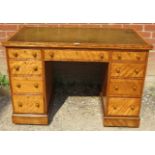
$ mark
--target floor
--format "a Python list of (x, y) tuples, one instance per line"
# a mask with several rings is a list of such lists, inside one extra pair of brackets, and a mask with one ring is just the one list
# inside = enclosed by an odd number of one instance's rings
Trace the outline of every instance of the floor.
[[(81, 87), (80, 85), (73, 87), (62, 87), (56, 89), (56, 95), (53, 106), (51, 103), (50, 120), (50, 124), (46, 126), (42, 125), (16, 125), (11, 122), (11, 118), (12, 110), (10, 98), (9, 96), (0, 96), (0, 130), (24, 130), (28, 131), (37, 130), (49, 130), (54, 131), (58, 130), (63, 131), (73, 131), (77, 130), (84, 131), (101, 131), (105, 130), (114, 131), (123, 131), (130, 130), (128, 131), (139, 130), (155, 130), (155, 68), (154, 70), (155, 64), (155, 52), (151, 52), (149, 57), (149, 61), (143, 96), (142, 104), (141, 117), (141, 124), (139, 128), (135, 128), (113, 127), (103, 127), (102, 117), (103, 117), (100, 98), (97, 96), (91, 96), (91, 93), (95, 94), (97, 88), (94, 86)], [(86, 92), (90, 91), (89, 96), (77, 96), (79, 93), (79, 91)]]

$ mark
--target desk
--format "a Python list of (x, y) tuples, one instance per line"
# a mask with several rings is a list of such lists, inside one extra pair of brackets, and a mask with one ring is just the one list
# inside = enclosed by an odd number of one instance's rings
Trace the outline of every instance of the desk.
[(108, 63), (106, 78), (103, 83), (101, 94), (101, 99), (103, 102), (103, 114), (104, 112), (103, 120), (104, 126), (115, 126), (138, 127), (140, 122), (140, 115), (141, 101), (143, 89), (149, 50), (153, 47), (142, 39), (138, 33), (131, 29), (91, 28), (64, 28), (60, 26), (59, 28), (39, 27), (26, 27), (22, 29), (3, 44), (6, 48), (8, 66), (12, 98), (13, 111), (12, 118), (13, 122), (19, 124), (48, 124), (48, 104), (49, 104), (52, 92), (52, 75), (49, 71), (51, 64), (46, 62), (51, 61), (87, 62), (91, 62)]

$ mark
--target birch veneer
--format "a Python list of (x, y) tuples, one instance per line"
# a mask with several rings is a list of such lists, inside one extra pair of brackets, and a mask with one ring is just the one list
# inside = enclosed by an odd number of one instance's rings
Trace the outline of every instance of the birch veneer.
[(145, 41), (132, 29), (120, 29), (98, 28), (64, 28), (60, 26), (59, 28), (39, 27), (26, 27), (22, 29), (3, 44), (6, 48), (7, 59), (12, 95), (13, 113), (12, 117), (14, 123), (21, 124), (48, 124), (48, 106), (50, 99), (50, 95), (52, 92), (52, 85), (51, 80), (52, 76), (49, 72), (50, 65), (47, 61), (61, 61), (84, 62), (91, 62), (108, 63), (107, 73), (103, 86), (101, 94), (101, 98), (103, 102), (103, 108), (104, 116), (103, 118), (104, 126), (116, 126), (139, 127), (140, 115), (141, 101), (148, 57), (148, 51), (153, 48)]

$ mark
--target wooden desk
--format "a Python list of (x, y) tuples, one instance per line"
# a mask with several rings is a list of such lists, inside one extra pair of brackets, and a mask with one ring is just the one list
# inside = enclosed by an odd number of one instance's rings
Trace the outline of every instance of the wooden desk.
[(103, 117), (104, 126), (117, 126), (138, 127), (140, 120), (139, 113), (140, 115), (141, 101), (148, 56), (148, 51), (153, 48), (136, 33), (136, 32), (131, 29), (85, 28), (52, 28), (44, 27), (40, 28), (36, 27), (25, 27), (3, 44), (6, 48), (7, 59), (9, 72), (12, 96), (13, 110), (12, 118), (14, 123), (21, 124), (48, 124), (48, 106), (50, 99), (50, 95), (52, 91), (52, 79), (52, 75), (47, 71), (50, 67), (48, 61), (60, 61), (83, 62), (93, 62), (108, 63), (107, 73), (107, 77), (103, 85), (101, 96), (103, 103), (104, 119)]

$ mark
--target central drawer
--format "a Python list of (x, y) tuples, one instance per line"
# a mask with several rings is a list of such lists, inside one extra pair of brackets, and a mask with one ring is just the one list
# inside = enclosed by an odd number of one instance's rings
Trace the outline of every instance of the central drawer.
[(9, 63), (10, 67), (10, 71), (12, 75), (21, 75), (19, 74), (24, 75), (22, 74), (26, 75), (24, 74), (31, 75), (41, 75), (42, 73), (42, 62), (40, 61), (35, 60), (37, 61), (18, 61), (10, 60)]
[(40, 77), (36, 78), (30, 77), (11, 77), (12, 87), (13, 94), (14, 93), (42, 93), (43, 91), (43, 83)]
[(143, 80), (133, 80), (125, 79), (127, 80), (121, 79), (111, 79), (110, 82), (109, 91), (109, 95), (112, 96), (124, 96), (137, 97), (141, 97), (142, 95)]
[(52, 50), (48, 49), (50, 50), (44, 50), (44, 60), (47, 61), (73, 61), (88, 62), (88, 61), (91, 62), (105, 62), (109, 60), (109, 53), (106, 51), (84, 50), (67, 50), (69, 49), (65, 50)]
[(32, 113), (36, 114), (34, 113), (40, 113), (38, 114), (44, 113), (44, 103), (43, 96), (37, 95), (31, 95), (33, 96), (25, 95), (14, 95), (13, 97), (13, 101), (14, 105), (13, 103), (14, 111), (16, 113)]

